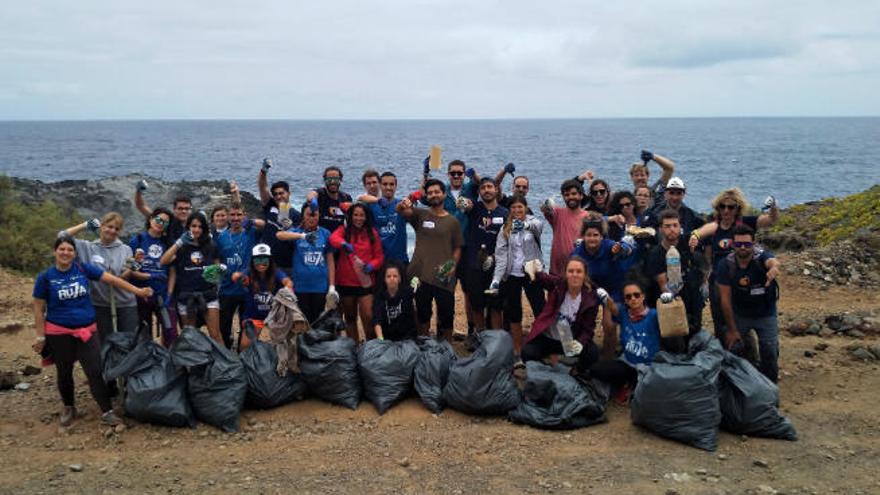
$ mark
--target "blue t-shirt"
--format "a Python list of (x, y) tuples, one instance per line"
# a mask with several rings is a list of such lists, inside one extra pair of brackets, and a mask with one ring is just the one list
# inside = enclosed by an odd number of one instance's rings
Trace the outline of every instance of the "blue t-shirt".
[(215, 256), (216, 252), (213, 243), (208, 243), (199, 247), (189, 245), (185, 245), (177, 251), (175, 260), (176, 278), (175, 290), (179, 294), (183, 292), (205, 292), (213, 290), (216, 286), (204, 280), (203, 275), (204, 268), (214, 263)]
[(228, 269), (220, 285), (220, 294), (226, 296), (243, 296), (248, 292), (244, 286), (232, 282), (231, 275), (235, 272), (241, 272), (249, 266), (252, 250), (257, 243), (260, 234), (256, 229), (253, 223), (249, 223), (248, 227), (237, 233), (233, 233), (230, 228), (222, 232), (215, 241), (217, 249), (217, 256), (222, 264), (226, 264)]
[(610, 250), (616, 242), (609, 239), (603, 239), (596, 254), (590, 255), (582, 243), (571, 253), (586, 260), (588, 264), (588, 275), (591, 280), (600, 287), (605, 289), (618, 305), (623, 303), (622, 291), (625, 275), (637, 259), (635, 247), (631, 246), (632, 254), (626, 258), (623, 250), (615, 257)]
[(475, 202), (473, 207), (468, 213), (468, 225), (465, 238), (465, 254), (466, 266), (472, 268), (479, 267), (481, 263), (478, 254), (484, 245), (485, 251), (488, 255), (494, 254), (497, 237), (503, 227), (508, 214), (507, 208), (499, 205), (491, 211), (481, 202)]
[(42, 272), (36, 278), (32, 296), (47, 301), (46, 320), (57, 325), (68, 328), (78, 328), (90, 325), (95, 321), (95, 309), (91, 302), (89, 294), (89, 280), (98, 281), (104, 273), (102, 269), (92, 264), (76, 262), (69, 269), (63, 272), (53, 266)]
[(138, 248), (144, 251), (144, 258), (141, 271), (148, 274), (152, 277), (146, 281), (133, 280), (132, 282), (135, 286), (142, 287), (151, 287), (155, 294), (164, 296), (167, 292), (167, 281), (168, 267), (160, 264), (160, 260), (166, 249), (163, 237), (155, 238), (145, 231), (137, 234), (132, 237), (129, 242), (129, 246), (134, 254)]
[(731, 253), (725, 258), (720, 260), (715, 269), (716, 284), (730, 286), (734, 314), (754, 318), (776, 315), (776, 303), (778, 292), (777, 285), (775, 281), (766, 288), (766, 261), (775, 257), (771, 252), (761, 250), (756, 248), (751, 262), (744, 268), (740, 268), (735, 259), (735, 253)]
[(374, 225), (378, 232), (382, 243), (384, 256), (404, 263), (408, 263), (407, 246), (406, 219), (396, 211), (396, 207), (400, 200), (396, 198), (390, 200), (388, 205), (384, 208), (377, 203), (369, 205), (374, 221)]
[[(333, 250), (329, 242), (330, 231), (322, 227), (317, 227), (317, 241), (313, 244), (304, 239), (292, 241), (294, 245), (293, 254), (293, 280), (296, 293), (326, 293), (329, 287), (328, 278), (328, 270), (326, 256), (331, 254)], [(296, 233), (304, 233), (302, 228), (294, 228), (289, 231)]]
[[(274, 290), (270, 291), (260, 283), (252, 278), (245, 301), (245, 308), (242, 317), (243, 319), (264, 320), (268, 314), (271, 308), (271, 304), (275, 293), (283, 286), (282, 281), (289, 277), (282, 271), (276, 269)], [(243, 274), (249, 276), (247, 269)]]
[(621, 358), (630, 365), (643, 364), (648, 364), (652, 362), (655, 354), (660, 350), (660, 332), (657, 314), (655, 309), (649, 309), (647, 315), (641, 320), (635, 323), (630, 320), (629, 314), (626, 308), (621, 308), (619, 317), (614, 319), (620, 324), (620, 341), (622, 349)]

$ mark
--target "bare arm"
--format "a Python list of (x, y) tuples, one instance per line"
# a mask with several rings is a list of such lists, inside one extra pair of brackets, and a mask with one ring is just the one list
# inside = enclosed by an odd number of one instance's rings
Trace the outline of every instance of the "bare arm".
[(47, 303), (45, 299), (33, 298), (33, 305), (35, 322), (34, 325), (35, 335), (38, 339), (45, 336), (45, 316)]
[(297, 233), (285, 231), (278, 231), (276, 234), (276, 238), (282, 241), (294, 241), (302, 239), (306, 237), (306, 234), (302, 233)]
[(329, 253), (329, 256), (325, 255), (327, 263), (328, 273), (328, 280), (330, 286), (335, 286), (335, 258), (332, 253)]
[(675, 163), (671, 160), (658, 154), (654, 153), (653, 156), (654, 161), (660, 166), (663, 171), (660, 178), (661, 184), (666, 184), (670, 180), (674, 173), (675, 167)]
[(176, 287), (176, 268), (172, 267), (169, 269), (168, 290), (167, 294), (169, 297), (173, 294)]
[(364, 203), (369, 204), (377, 203), (380, 199), (375, 196), (366, 193), (359, 196), (358, 195), (357, 201)]
[(505, 167), (503, 165), (499, 172), (495, 175), (494, 181), (500, 192), (500, 190), (501, 186), (506, 175), (507, 175)]
[(716, 284), (718, 291), (722, 311), (727, 327), (727, 332), (724, 338), (729, 347), (740, 338), (735, 322), (732, 306), (732, 296), (730, 286), (720, 284)]
[(778, 207), (773, 206), (768, 212), (760, 215), (757, 220), (756, 224), (758, 228), (767, 228), (772, 226), (778, 221), (780, 213)]
[(231, 201), (232, 203), (236, 203), (240, 204), (241, 202), (240, 190), (236, 182), (234, 180), (230, 181), (229, 186)]
[(413, 207), (412, 203), (409, 198), (403, 198), (397, 205), (395, 209), (399, 213), (406, 218), (411, 218), (413, 211)]
[(257, 182), (260, 198), (261, 204), (265, 206), (272, 198), (268, 187), (268, 183), (267, 174), (261, 169), (258, 174), (258, 178)]
[(668, 280), (666, 272), (664, 272), (656, 275), (655, 279), (659, 286), (661, 293), (668, 292), (668, 285), (667, 287)]
[(131, 293), (139, 297), (150, 297), (153, 291), (150, 287), (140, 288), (136, 287), (122, 278), (113, 275), (105, 271), (102, 275), (100, 279), (101, 282), (106, 283), (120, 289)]
[(144, 217), (149, 218), (152, 212), (152, 210), (146, 203), (140, 190), (135, 190), (134, 203), (136, 209), (141, 212)]
[(88, 222), (83, 222), (63, 230), (59, 233), (64, 234), (69, 236), (74, 237), (83, 231), (87, 229)]
[(176, 257), (176, 253), (179, 249), (177, 244), (173, 244), (165, 251), (160, 259), (160, 265), (169, 265), (175, 261)]

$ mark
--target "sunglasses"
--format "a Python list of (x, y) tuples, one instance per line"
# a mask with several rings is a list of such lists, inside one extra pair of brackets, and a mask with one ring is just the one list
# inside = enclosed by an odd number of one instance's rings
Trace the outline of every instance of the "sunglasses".
[(464, 172), (458, 171), (453, 171), (455, 172), (450, 172), (447, 174), (453, 177), (460, 177), (464, 176)]
[(324, 177), (325, 184), (326, 183), (336, 183), (341, 182), (342, 179), (339, 177), (332, 176), (328, 177)]
[(591, 190), (590, 194), (594, 196), (604, 195), (608, 192), (607, 191), (606, 189), (594, 189), (596, 190)]
[(629, 300), (638, 299), (642, 297), (642, 293), (638, 292), (634, 293), (630, 293), (624, 294), (624, 296), (625, 300)]
[(256, 265), (268, 265), (270, 261), (269, 257), (261, 256), (257, 257), (252, 257), (252, 262)]
[(747, 248), (752, 248), (754, 244), (753, 242), (747, 242), (749, 241), (744, 242), (738, 241), (734, 241), (733, 244), (734, 248), (744, 248), (749, 249)]
[(165, 220), (161, 217), (157, 216), (152, 218), (153, 222), (162, 226), (163, 228), (168, 226), (170, 222), (171, 221)]
[(736, 204), (719, 204), (718, 208), (720, 212), (721, 211), (726, 210), (730, 210), (732, 211), (738, 209), (739, 206)]
[(629, 202), (624, 203), (622, 202), (618, 205), (622, 208), (624, 208), (633, 206), (633, 203)]

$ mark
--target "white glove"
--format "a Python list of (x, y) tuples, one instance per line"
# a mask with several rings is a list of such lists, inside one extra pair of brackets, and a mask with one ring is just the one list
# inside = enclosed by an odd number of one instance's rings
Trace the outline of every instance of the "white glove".
[(547, 197), (542, 204), (542, 208), (552, 209), (555, 205), (555, 202), (552, 197)]
[(777, 205), (776, 201), (774, 197), (775, 196), (769, 195), (765, 200), (763, 204), (763, 210), (768, 210), (776, 207)]
[(662, 303), (671, 303), (674, 299), (674, 294), (671, 292), (665, 292), (660, 295), (660, 299)]
[(576, 249), (582, 245), (584, 241), (583, 242), (583, 238), (579, 238), (574, 241), (574, 243), (573, 248)]
[(494, 295), (498, 294), (500, 285), (500, 282), (493, 280), (490, 285), (488, 289), (484, 291), (484, 293), (490, 295)]
[(338, 305), (340, 297), (336, 290), (335, 285), (330, 285), (327, 292), (326, 301), (326, 306), (329, 308), (335, 309)]
[(635, 246), (635, 241), (633, 236), (631, 235), (626, 235), (622, 237), (621, 241), (631, 246)]
[(601, 288), (597, 288), (596, 292), (598, 299), (599, 297), (600, 304), (604, 305), (607, 303), (609, 295), (608, 293), (605, 289)]
[(96, 218), (91, 218), (86, 224), (87, 229), (91, 232), (96, 234), (100, 231), (101, 223), (100, 219)]
[(494, 257), (492, 256), (487, 256), (485, 260), (483, 261), (482, 266), (482, 270), (486, 272), (490, 271), (492, 268), (494, 264)]
[(580, 355), (583, 350), (583, 346), (580, 342), (576, 340), (572, 340), (570, 344), (570, 347), (574, 354), (575, 355)]
[(417, 277), (413, 277), (410, 283), (410, 286), (413, 292), (417, 291), (420, 285), (420, 279)]

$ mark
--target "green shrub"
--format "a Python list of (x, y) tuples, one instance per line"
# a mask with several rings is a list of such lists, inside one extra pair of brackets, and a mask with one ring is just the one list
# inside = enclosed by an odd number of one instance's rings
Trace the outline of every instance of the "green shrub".
[(76, 213), (65, 211), (49, 200), (35, 205), (25, 205), (18, 198), (11, 179), (5, 176), (0, 176), (0, 266), (32, 274), (44, 269), (52, 263), (52, 246), (58, 231), (82, 221)]

